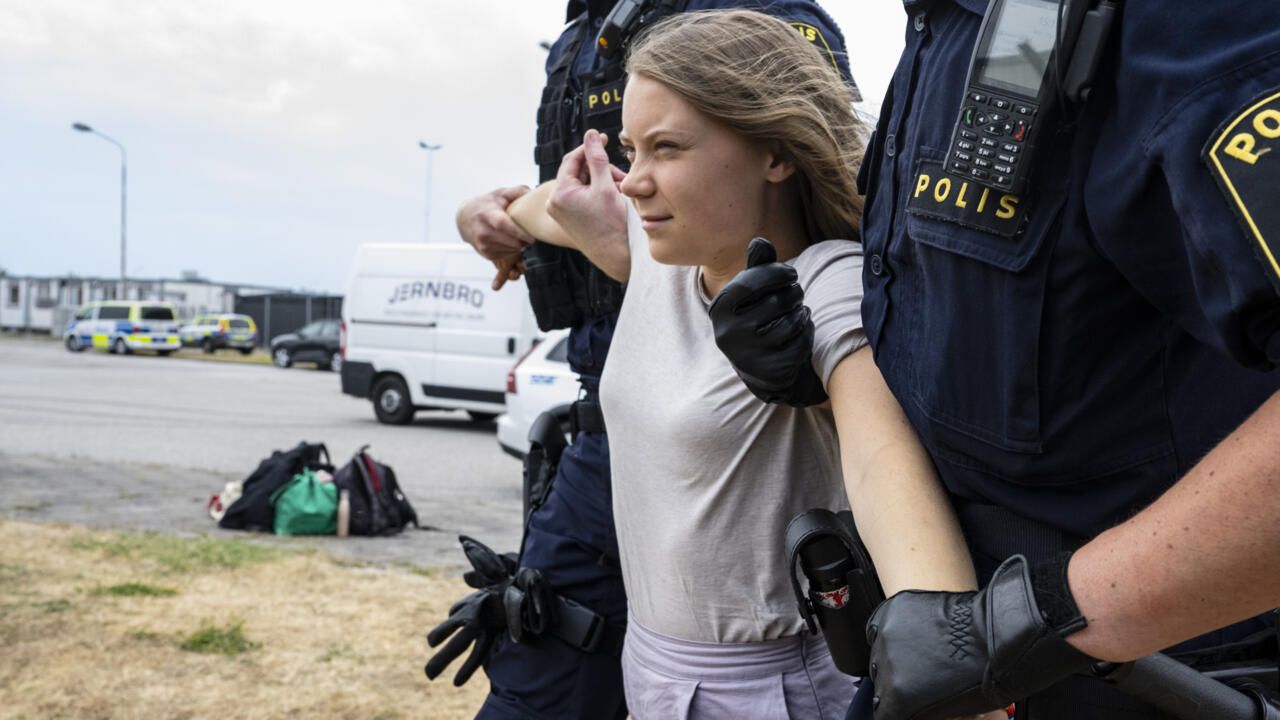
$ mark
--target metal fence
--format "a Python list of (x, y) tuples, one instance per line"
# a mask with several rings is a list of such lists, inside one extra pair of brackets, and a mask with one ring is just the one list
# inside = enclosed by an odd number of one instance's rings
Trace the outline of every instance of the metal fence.
[(235, 313), (251, 316), (259, 330), (259, 345), (267, 347), (273, 337), (294, 331), (315, 320), (340, 318), (343, 298), (339, 296), (319, 296), (288, 294), (261, 294), (235, 297)]

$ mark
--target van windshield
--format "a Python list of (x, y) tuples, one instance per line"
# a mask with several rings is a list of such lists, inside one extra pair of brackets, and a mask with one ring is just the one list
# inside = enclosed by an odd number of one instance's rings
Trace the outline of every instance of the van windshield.
[(230, 320), (230, 327), (236, 329), (249, 329), (249, 322), (246, 320), (237, 318)]
[(175, 316), (172, 308), (161, 306), (144, 306), (141, 310), (141, 319), (146, 320), (174, 320)]

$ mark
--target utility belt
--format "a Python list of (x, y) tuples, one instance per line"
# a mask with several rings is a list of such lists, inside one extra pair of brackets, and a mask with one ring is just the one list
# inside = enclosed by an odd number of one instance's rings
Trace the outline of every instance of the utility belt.
[(625, 626), (609, 623), (603, 616), (578, 602), (559, 594), (548, 584), (540, 571), (521, 567), (503, 593), (503, 604), (509, 636), (516, 642), (529, 642), (548, 635), (553, 636), (584, 652), (620, 656), (625, 635)]

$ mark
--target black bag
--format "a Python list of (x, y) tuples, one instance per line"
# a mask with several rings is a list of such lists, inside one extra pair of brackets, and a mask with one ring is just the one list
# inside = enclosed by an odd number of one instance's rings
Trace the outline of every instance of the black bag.
[(408, 523), (418, 527), (418, 517), (411, 504), (400, 489), (393, 469), (376, 461), (366, 451), (367, 445), (356, 452), (352, 459), (336, 473), (334, 481), (340, 495), (345, 490), (349, 495), (349, 534), (370, 536), (398, 534)]
[(274, 508), (270, 501), (271, 496), (298, 473), (307, 468), (332, 470), (327, 449), (323, 443), (312, 444), (304, 441), (290, 451), (274, 451), (271, 456), (261, 461), (258, 467), (243, 483), (243, 494), (227, 509), (218, 526), (227, 529), (240, 529), (273, 532)]

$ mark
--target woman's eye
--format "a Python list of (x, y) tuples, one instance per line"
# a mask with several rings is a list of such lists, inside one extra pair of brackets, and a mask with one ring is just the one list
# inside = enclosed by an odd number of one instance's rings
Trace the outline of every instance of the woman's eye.
[(623, 156), (630, 162), (634, 160), (635, 155), (635, 151), (634, 147), (624, 145), (621, 148)]
[(678, 149), (675, 143), (665, 141), (661, 141), (654, 144), (655, 151), (672, 151)]

